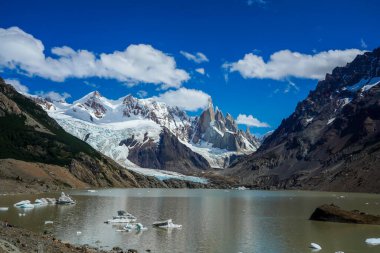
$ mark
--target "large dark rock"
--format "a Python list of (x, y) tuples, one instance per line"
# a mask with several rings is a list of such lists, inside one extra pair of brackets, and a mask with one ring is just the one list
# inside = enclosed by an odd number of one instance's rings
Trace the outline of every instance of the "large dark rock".
[(355, 60), (344, 67), (335, 68), (331, 74), (327, 74), (325, 80), (319, 82), (315, 90), (310, 92), (307, 98), (298, 104), (293, 114), (283, 120), (279, 127), (269, 136), (265, 139), (258, 151), (251, 155), (238, 160), (226, 172), (231, 175), (237, 176), (243, 184), (258, 188), (326, 190), (331, 191), (380, 192), (380, 171), (378, 165), (380, 161), (380, 83), (366, 91), (352, 88), (360, 81), (365, 79), (367, 83), (375, 84), (380, 76), (380, 48), (376, 50), (357, 56)]
[(368, 214), (361, 212), (357, 210), (349, 211), (344, 210), (337, 206), (333, 204), (327, 205), (326, 204), (316, 208), (312, 215), (311, 214), (310, 220), (321, 221), (337, 222), (342, 223), (367, 224), (376, 225), (380, 225), (380, 216)]

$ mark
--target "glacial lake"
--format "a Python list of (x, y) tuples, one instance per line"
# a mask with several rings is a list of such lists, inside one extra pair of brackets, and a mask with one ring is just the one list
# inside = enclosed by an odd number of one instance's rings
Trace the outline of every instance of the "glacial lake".
[[(46, 206), (24, 211), (14, 208), (13, 204), (21, 200), (28, 199), (33, 201), (38, 197), (58, 197), (59, 193), (55, 194), (25, 195), (10, 195), (0, 196), (0, 207), (9, 206), (9, 211), (0, 211), (0, 220), (8, 220), (11, 224), (41, 232), (48, 230), (55, 234), (57, 238), (75, 244), (86, 244), (107, 249), (117, 246), (126, 249), (132, 248), (144, 253), (148, 248), (153, 252), (226, 252), (291, 253), (307, 253), (313, 251), (308, 247), (312, 241), (322, 246), (320, 253), (333, 253), (337, 251), (348, 253), (380, 253), (380, 246), (370, 246), (365, 243), (366, 238), (380, 238), (380, 226), (345, 224), (309, 221), (308, 218), (317, 206), (327, 203), (333, 203), (349, 210), (357, 209), (374, 214), (380, 214), (380, 195), (372, 194), (362, 194), (300, 191), (258, 191), (182, 189), (102, 189), (95, 192), (84, 190), (75, 190), (67, 192), (78, 202), (73, 206)], [(146, 232), (118, 232), (118, 227), (103, 223), (115, 215), (117, 210), (126, 210), (137, 217), (140, 222), (149, 228)], [(183, 224), (183, 228), (169, 230), (154, 228), (150, 225), (155, 221), (172, 217), (174, 223)], [(53, 225), (44, 225), (45, 220), (53, 221)], [(25, 211), (25, 217), (18, 215)]]

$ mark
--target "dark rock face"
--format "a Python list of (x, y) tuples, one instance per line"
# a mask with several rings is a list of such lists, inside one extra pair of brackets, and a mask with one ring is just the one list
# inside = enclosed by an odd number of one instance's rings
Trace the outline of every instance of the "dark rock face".
[[(235, 161), (228, 173), (239, 177), (244, 184), (248, 184), (258, 188), (297, 189), (372, 192), (380, 192), (380, 186), (378, 182), (380, 178), (380, 171), (378, 165), (380, 161), (380, 83), (380, 48), (358, 56), (353, 62), (333, 70), (332, 74), (327, 74), (325, 80), (319, 82), (316, 89), (310, 93), (306, 99), (298, 104), (294, 113), (284, 120), (275, 132), (267, 137), (257, 152), (246, 158)], [(363, 88), (364, 84), (373, 84), (372, 88)]]
[[(191, 142), (198, 143), (202, 140), (212, 144), (214, 147), (231, 151), (254, 150), (260, 145), (260, 142), (252, 135), (248, 132), (244, 132), (238, 129), (237, 125), (232, 116), (227, 113), (225, 118), (221, 111), (217, 107), (214, 112), (214, 107), (210, 99), (209, 103), (209, 107), (195, 120), (194, 133), (191, 139)], [(249, 147), (246, 145), (250, 145)], [(246, 139), (247, 141), (243, 140)]]
[(336, 222), (343, 223), (366, 224), (376, 225), (380, 225), (380, 216), (367, 214), (356, 210), (352, 211), (348, 211), (344, 210), (337, 206), (331, 204), (329, 205), (323, 205), (315, 209), (313, 213), (310, 218), (310, 220), (321, 221)]
[(181, 172), (190, 172), (194, 170), (205, 169), (210, 168), (209, 162), (200, 155), (194, 152), (189, 148), (180, 142), (168, 129), (164, 128), (160, 135), (160, 139), (159, 143), (155, 143), (152, 139), (144, 141), (142, 144), (135, 141), (133, 137), (121, 142), (120, 145), (127, 145), (129, 148), (129, 152), (128, 159), (136, 164), (140, 165), (142, 167), (169, 170)]

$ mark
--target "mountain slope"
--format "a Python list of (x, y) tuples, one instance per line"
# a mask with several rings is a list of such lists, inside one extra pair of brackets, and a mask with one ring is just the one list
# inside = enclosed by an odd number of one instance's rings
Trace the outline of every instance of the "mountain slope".
[(380, 192), (378, 181), (380, 177), (380, 107), (380, 48), (376, 50), (357, 56), (355, 60), (344, 67), (335, 68), (331, 74), (327, 74), (325, 80), (319, 82), (316, 89), (310, 93), (306, 99), (298, 104), (294, 113), (282, 122), (276, 131), (266, 138), (264, 142), (257, 152), (245, 159), (241, 159), (233, 164), (228, 172), (239, 177), (242, 183), (248, 185), (259, 188), (302, 189), (348, 191)]
[(152, 98), (144, 99), (137, 99), (130, 95), (114, 100), (103, 97), (100, 93), (95, 91), (72, 103), (68, 104), (63, 101), (54, 101), (44, 98), (34, 97), (33, 99), (45, 109), (66, 131), (83, 140), (102, 153), (110, 157), (121, 165), (129, 168), (138, 167), (177, 171), (183, 173), (191, 173), (210, 168), (225, 168), (235, 157), (251, 153), (257, 149), (259, 142), (255, 137), (238, 129), (236, 123), (228, 113), (225, 118), (221, 111), (217, 109), (215, 114), (211, 100), (209, 107), (198, 117), (190, 117), (183, 111), (176, 107), (169, 106)]
[(166, 187), (174, 185), (179, 187), (201, 185), (188, 183), (181, 183), (176, 180), (161, 181), (154, 178), (129, 171), (119, 165), (109, 158), (103, 155), (86, 143), (64, 131), (38, 104), (15, 91), (13, 87), (6, 84), (0, 77), (0, 177), (1, 185), (0, 190), (5, 191), (19, 186), (28, 187), (35, 186), (45, 190), (58, 187), (87, 187), (91, 186), (100, 187)]

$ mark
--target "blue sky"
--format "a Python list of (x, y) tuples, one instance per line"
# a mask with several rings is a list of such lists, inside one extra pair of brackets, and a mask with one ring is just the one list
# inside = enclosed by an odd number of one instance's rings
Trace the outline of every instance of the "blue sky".
[[(335, 64), (343, 64), (364, 50), (371, 50), (379, 46), (379, 15), (380, 2), (375, 0), (349, 1), (302, 1), (248, 0), (212, 1), (163, 1), (19, 1), (1, 1), (2, 15), (0, 19), (0, 69), (2, 78), (15, 79), (27, 86), (32, 94), (53, 91), (61, 94), (65, 92), (71, 95), (67, 100), (71, 102), (96, 89), (108, 98), (118, 98), (126, 94), (156, 96), (167, 99), (163, 94), (185, 88), (181, 94), (187, 94), (188, 90), (198, 90), (199, 94), (191, 93), (183, 107), (189, 106), (192, 115), (195, 109), (204, 105), (204, 94), (211, 96), (214, 103), (225, 112), (230, 112), (236, 119), (240, 113), (247, 115), (245, 122), (251, 125), (254, 133), (262, 134), (278, 126), (283, 118), (287, 117), (316, 84), (322, 73), (331, 70)], [(57, 59), (61, 57), (51, 52), (53, 47), (59, 47), (62, 55), (77, 63), (78, 68), (84, 68), (82, 58), (71, 59), (77, 50), (86, 50), (99, 59), (103, 53), (108, 56), (107, 66), (86, 70), (69, 67), (64, 72), (60, 61), (54, 65), (46, 58)], [(129, 61), (138, 57), (137, 65), (133, 65), (134, 70), (128, 74), (117, 72), (119, 55), (115, 51), (124, 52), (130, 45), (142, 45), (146, 47), (130, 47), (127, 55), (122, 54)], [(199, 51), (209, 60), (198, 63), (186, 58), (181, 51), (195, 55)], [(34, 54), (35, 47), (26, 47), (35, 40), (39, 40), (45, 49)], [(153, 53), (157, 56), (152, 63), (140, 62)], [(55, 66), (62, 74), (58, 77), (52, 77)], [(160, 67), (147, 74), (143, 71), (151, 70), (156, 61)], [(266, 122), (271, 127), (262, 127), (257, 122)], [(42, 51), (44, 59), (37, 61), (32, 59), (40, 57)], [(204, 75), (195, 71), (204, 68)], [(11, 33), (10, 26), (19, 28)], [(64, 45), (72, 50), (61, 50)], [(37, 66), (35, 62), (39, 62), (44, 66)], [(187, 105), (194, 101), (198, 105)], [(9, 39), (12, 43), (2, 43)], [(272, 55), (273, 61), (267, 63)]]

